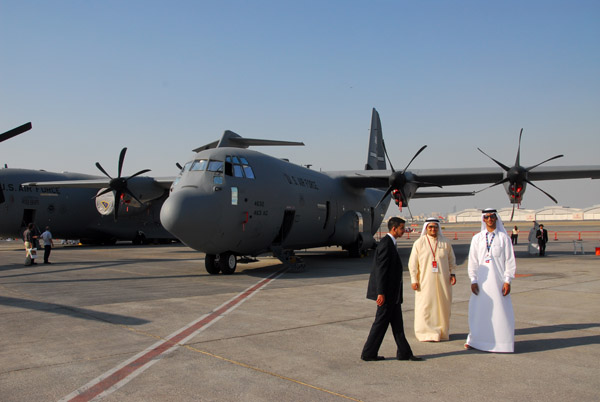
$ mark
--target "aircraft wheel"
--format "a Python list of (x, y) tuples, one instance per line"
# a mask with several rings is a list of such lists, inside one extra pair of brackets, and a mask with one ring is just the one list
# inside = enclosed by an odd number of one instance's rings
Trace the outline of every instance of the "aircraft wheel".
[(216, 256), (212, 254), (207, 254), (205, 257), (205, 266), (206, 270), (209, 274), (214, 275), (218, 274), (220, 272), (220, 268), (218, 264), (216, 262)]
[(230, 252), (226, 252), (219, 255), (219, 266), (222, 274), (226, 275), (230, 275), (234, 273), (236, 268), (237, 264), (236, 256)]

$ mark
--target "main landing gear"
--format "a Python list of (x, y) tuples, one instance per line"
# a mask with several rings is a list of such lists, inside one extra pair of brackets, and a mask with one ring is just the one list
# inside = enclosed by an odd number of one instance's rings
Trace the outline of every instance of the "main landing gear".
[(225, 275), (230, 275), (234, 273), (236, 269), (237, 265), (237, 260), (234, 254), (229, 252), (225, 252), (217, 255), (211, 254), (207, 254), (205, 257), (205, 267), (208, 273), (212, 275), (216, 275), (220, 272)]

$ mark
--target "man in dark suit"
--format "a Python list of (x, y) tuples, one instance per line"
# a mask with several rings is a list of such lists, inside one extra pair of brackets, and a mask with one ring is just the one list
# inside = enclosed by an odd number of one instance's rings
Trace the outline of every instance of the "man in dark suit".
[(545, 254), (546, 244), (548, 241), (548, 234), (546, 229), (544, 229), (544, 226), (540, 224), (539, 229), (536, 233), (536, 237), (538, 241), (539, 249), (539, 256), (544, 256)]
[(400, 218), (393, 217), (388, 220), (388, 234), (382, 238), (377, 247), (373, 266), (368, 285), (367, 298), (376, 301), (377, 306), (376, 316), (361, 355), (361, 359), (367, 361), (385, 360), (383, 356), (378, 356), (378, 352), (388, 327), (390, 324), (397, 346), (397, 360), (406, 360), (419, 361), (423, 359), (413, 355), (412, 351), (405, 337), (401, 307), (403, 300), (403, 286), (402, 275), (403, 267), (397, 251), (396, 240), (404, 234), (405, 221)]

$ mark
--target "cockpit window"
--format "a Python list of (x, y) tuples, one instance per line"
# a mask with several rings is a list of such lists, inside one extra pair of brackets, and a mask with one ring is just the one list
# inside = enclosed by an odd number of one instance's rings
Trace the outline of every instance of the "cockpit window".
[(251, 167), (247, 165), (243, 165), (243, 167), (245, 174), (247, 178), (254, 179), (255, 177), (253, 171)]
[[(192, 164), (190, 170), (191, 171), (202, 171), (206, 170), (207, 164), (207, 160), (203, 159), (199, 160), (195, 160)], [(186, 166), (187, 168), (187, 163)]]
[(189, 170), (193, 162), (191, 161), (186, 163), (181, 171), (181, 173), (182, 173)]
[(255, 179), (254, 173), (248, 162), (245, 157), (240, 157), (233, 155), (229, 155), (225, 158), (226, 162), (225, 175), (230, 176), (241, 178)]
[(243, 170), (241, 165), (235, 164), (237, 165), (233, 165), (233, 175), (236, 177), (244, 177)]
[(207, 170), (213, 172), (223, 172), (223, 162), (221, 161), (211, 160), (208, 162), (208, 166)]

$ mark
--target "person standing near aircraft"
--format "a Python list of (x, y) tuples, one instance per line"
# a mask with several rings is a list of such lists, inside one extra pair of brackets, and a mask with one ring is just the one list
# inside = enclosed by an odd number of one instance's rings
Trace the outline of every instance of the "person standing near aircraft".
[(540, 224), (538, 229), (536, 233), (536, 237), (538, 242), (539, 248), (539, 256), (544, 256), (545, 254), (546, 245), (548, 241), (548, 234), (546, 228), (545, 230), (543, 224)]
[(35, 261), (34, 253), (33, 249), (35, 248), (35, 244), (37, 237), (34, 233), (34, 223), (29, 223), (26, 230), (24, 231), (23, 236), (24, 246), (26, 250), (26, 265), (28, 265), (27, 261), (29, 256), (32, 265), (37, 264)]
[(45, 230), (41, 235), (41, 237), (44, 243), (44, 264), (51, 264), (51, 262), (49, 262), (49, 258), (51, 251), (52, 247), (54, 246), (53, 241), (52, 235), (50, 231), (50, 227), (46, 226)]
[(528, 254), (531, 256), (538, 254), (539, 248), (538, 242), (537, 241), (536, 234), (539, 229), (539, 225), (535, 220), (533, 223), (533, 227), (530, 229), (528, 237)]
[(513, 245), (517, 245), (519, 230), (517, 226), (515, 225), (512, 231), (511, 237), (512, 243)]
[(401, 305), (403, 301), (403, 288), (402, 273), (403, 267), (397, 251), (396, 239), (400, 238), (404, 233), (405, 220), (397, 217), (393, 217), (388, 220), (388, 233), (379, 243), (377, 247), (373, 266), (368, 283), (367, 298), (376, 301), (377, 307), (376, 315), (360, 358), (365, 361), (373, 361), (384, 360), (384, 356), (379, 356), (378, 352), (389, 325), (391, 325), (397, 348), (396, 359), (401, 360), (421, 361), (421, 358), (414, 356), (405, 336), (403, 325)]
[(452, 295), (452, 287), (456, 282), (456, 277), (453, 272), (456, 268), (456, 259), (450, 242), (443, 236), (438, 219), (428, 219), (423, 226), (421, 237), (414, 242), (409, 261), (409, 268), (411, 279), (411, 286), (415, 293), (415, 314), (414, 327), (416, 338), (420, 341), (434, 341), (449, 340), (449, 323), (451, 311)]
[(482, 351), (512, 353), (514, 349), (514, 313), (510, 296), (511, 286), (511, 280), (515, 277), (516, 265), (512, 243), (495, 209), (484, 209), (482, 216), (481, 231), (473, 237), (470, 247), (468, 265), (468, 274), (471, 280), (471, 289), (472, 293), (469, 303), (469, 311), (468, 315), (470, 332), (465, 343), (465, 349), (474, 348)]

